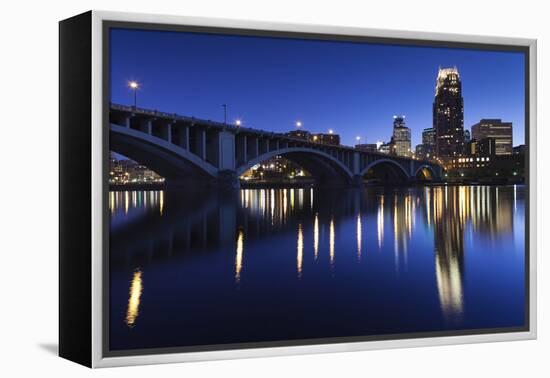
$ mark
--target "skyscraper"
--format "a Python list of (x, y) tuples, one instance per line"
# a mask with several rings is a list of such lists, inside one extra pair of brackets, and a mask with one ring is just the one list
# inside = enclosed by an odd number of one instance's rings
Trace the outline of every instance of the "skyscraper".
[(512, 122), (504, 122), (500, 119), (482, 119), (480, 122), (472, 126), (472, 136), (476, 141), (480, 141), (485, 138), (491, 138), (495, 140), (496, 155), (508, 155), (512, 154), (513, 143)]
[(439, 68), (435, 92), (435, 99), (433, 105), (433, 125), (436, 135), (436, 155), (442, 159), (462, 155), (464, 151), (463, 101), (461, 83), (458, 70), (455, 66), (454, 68)]
[(401, 156), (411, 156), (411, 133), (409, 128), (405, 124), (404, 116), (394, 116), (393, 127), (393, 133), (394, 151), (396, 155)]
[(470, 144), (471, 139), (471, 135), (469, 130), (464, 130), (464, 142), (466, 146), (469, 142)]
[(422, 146), (423, 144), (422, 150), (424, 154), (424, 156), (422, 157), (428, 158), (433, 157), (436, 147), (436, 138), (435, 129), (433, 128), (425, 128), (422, 132)]

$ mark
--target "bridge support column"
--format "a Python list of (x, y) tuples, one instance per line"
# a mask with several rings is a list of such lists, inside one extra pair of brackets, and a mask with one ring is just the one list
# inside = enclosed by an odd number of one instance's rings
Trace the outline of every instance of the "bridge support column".
[(239, 177), (234, 170), (221, 170), (218, 174), (218, 186), (220, 190), (234, 190), (240, 188), (240, 182)]
[(189, 150), (189, 128), (188, 126), (184, 126), (182, 129), (182, 146), (184, 149)]
[(196, 141), (195, 141), (197, 154), (202, 160), (206, 160), (206, 130), (202, 129), (198, 129), (200, 130), (196, 130)]
[(353, 163), (352, 172), (356, 175), (358, 175), (360, 172), (360, 159), (361, 157), (359, 153), (358, 152), (354, 152), (353, 155)]
[(164, 137), (169, 143), (172, 143), (172, 126), (171, 128), (172, 123), (170, 122), (168, 122), (164, 127), (163, 131)]
[(139, 131), (149, 134), (147, 135), (152, 135), (152, 120), (150, 119), (145, 119), (140, 121), (139, 122), (139, 127), (138, 125)]
[(352, 179), (352, 187), (357, 188), (362, 188), (364, 187), (364, 183), (363, 178), (361, 175), (357, 174), (355, 174)]
[(218, 154), (218, 168), (221, 170), (235, 170), (236, 165), (235, 160), (235, 147), (236, 143), (235, 138), (235, 134), (227, 131), (222, 131), (217, 134)]
[(259, 138), (256, 136), (251, 136), (247, 138), (247, 144), (248, 160), (253, 159), (259, 156)]
[(242, 165), (246, 163), (247, 161), (247, 136), (244, 134), (237, 134), (235, 137), (235, 146), (236, 164), (238, 165)]

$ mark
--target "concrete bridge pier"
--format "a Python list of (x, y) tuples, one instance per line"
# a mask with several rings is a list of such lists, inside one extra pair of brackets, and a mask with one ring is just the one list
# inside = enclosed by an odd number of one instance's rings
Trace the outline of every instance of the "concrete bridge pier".
[(217, 185), (220, 190), (231, 190), (240, 189), (240, 180), (238, 175), (235, 171), (231, 170), (223, 170), (218, 173)]
[(355, 175), (354, 175), (352, 179), (352, 183), (351, 183), (353, 188), (363, 188), (364, 186), (364, 181), (362, 176), (357, 174)]

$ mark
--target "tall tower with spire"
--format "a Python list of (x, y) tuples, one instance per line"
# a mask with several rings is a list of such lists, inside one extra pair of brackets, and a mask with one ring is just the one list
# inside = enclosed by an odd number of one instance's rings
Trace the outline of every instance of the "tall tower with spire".
[(449, 68), (443, 68), (439, 67), (438, 76), (436, 81), (435, 96), (433, 107), (433, 125), (436, 136), (436, 156), (443, 159), (463, 155), (464, 151), (464, 111), (461, 82), (459, 73), (457, 67)]

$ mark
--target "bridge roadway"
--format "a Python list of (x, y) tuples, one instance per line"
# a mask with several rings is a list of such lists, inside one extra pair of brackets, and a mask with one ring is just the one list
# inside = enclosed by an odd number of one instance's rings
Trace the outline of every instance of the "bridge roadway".
[(283, 156), (301, 166), (312, 175), (318, 185), (345, 187), (362, 185), (365, 174), (370, 171), (382, 181), (412, 183), (418, 180), (441, 178), (442, 168), (433, 162), (358, 150), (351, 147), (324, 144), (291, 137), (283, 134), (167, 113), (121, 105), (111, 104), (109, 113), (110, 133), (110, 150), (119, 153), (147, 166), (165, 178), (168, 186), (215, 186), (231, 188), (239, 188), (239, 176), (254, 166), (276, 156)]

